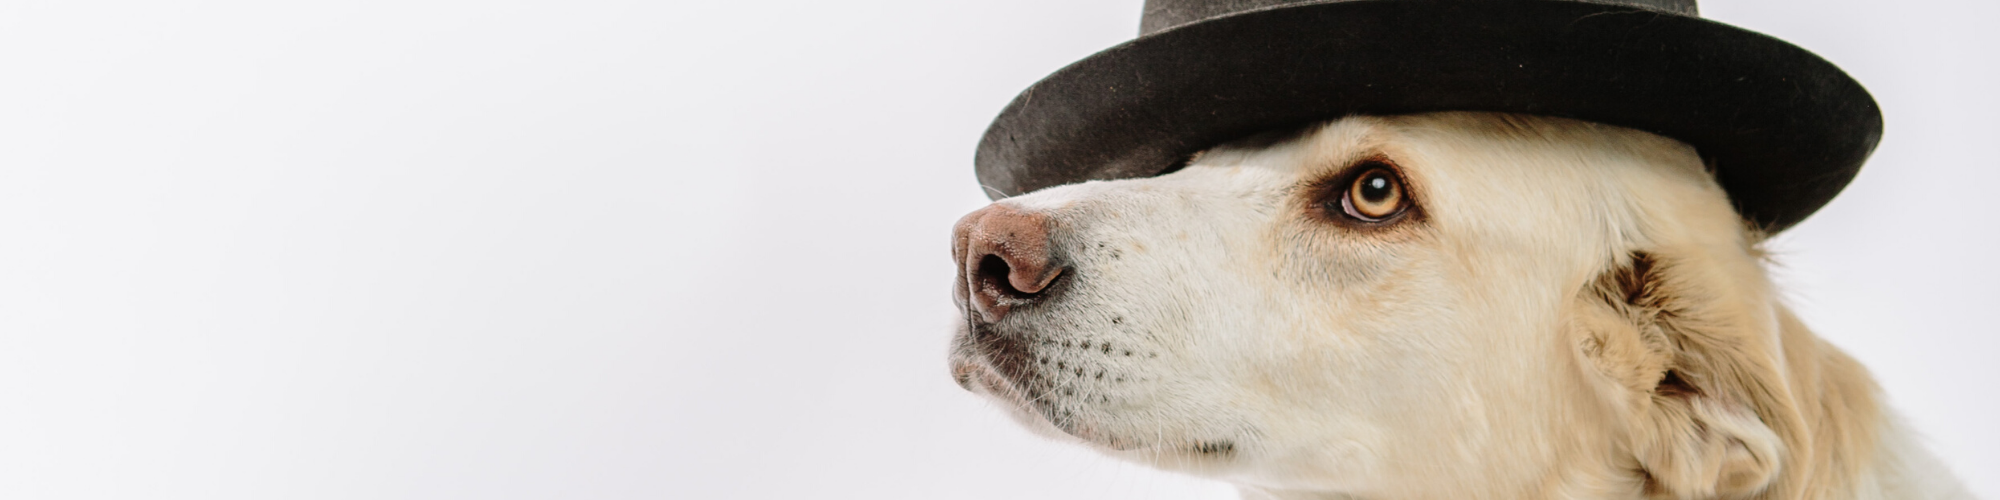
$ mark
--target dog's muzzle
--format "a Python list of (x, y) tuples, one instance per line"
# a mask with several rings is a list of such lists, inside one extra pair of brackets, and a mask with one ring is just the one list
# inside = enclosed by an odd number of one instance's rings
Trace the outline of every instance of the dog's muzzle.
[(1003, 204), (994, 204), (968, 214), (955, 225), (953, 253), (958, 268), (954, 294), (965, 314), (966, 332), (955, 349), (953, 368), (955, 378), (970, 391), (976, 384), (1026, 401), (1039, 398), (1033, 340), (1035, 333), (1021, 313), (1035, 305), (1053, 300), (1061, 288), (1056, 281), (1065, 275), (1050, 239), (1051, 216)]

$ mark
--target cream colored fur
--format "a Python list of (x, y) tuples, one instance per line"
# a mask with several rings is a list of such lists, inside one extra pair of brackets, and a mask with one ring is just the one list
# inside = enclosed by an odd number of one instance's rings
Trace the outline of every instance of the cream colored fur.
[[(1861, 365), (1811, 334), (1777, 299), (1757, 249), (1761, 236), (1743, 225), (1691, 146), (1643, 132), (1577, 121), (1478, 112), (1350, 118), (1295, 133), (1254, 138), (1209, 150), (1179, 172), (1152, 178), (1065, 185), (997, 202), (1047, 214), (1069, 283), (1060, 296), (1015, 312), (990, 328), (1030, 343), (1041, 383), (1006, 379), (961, 331), (953, 357), (954, 370), (969, 389), (1001, 400), (1027, 426), (1121, 458), (1234, 482), (1247, 498), (1506, 499), (1748, 498), (1845, 499), (1966, 498), (1965, 494), (1880, 404), (1876, 387)], [(1380, 155), (1398, 164), (1421, 214), (1391, 227), (1362, 230), (1315, 217), (1317, 185), (1362, 158)]]

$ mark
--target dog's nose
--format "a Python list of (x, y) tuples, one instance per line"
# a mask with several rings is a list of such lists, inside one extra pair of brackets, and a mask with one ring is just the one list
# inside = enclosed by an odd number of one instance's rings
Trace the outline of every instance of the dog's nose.
[(993, 204), (965, 216), (954, 227), (954, 257), (958, 265), (958, 292), (986, 322), (997, 322), (1013, 308), (1040, 298), (1062, 271), (1052, 263), (1053, 257), (1049, 243), (1049, 217), (1040, 213), (1000, 204)]

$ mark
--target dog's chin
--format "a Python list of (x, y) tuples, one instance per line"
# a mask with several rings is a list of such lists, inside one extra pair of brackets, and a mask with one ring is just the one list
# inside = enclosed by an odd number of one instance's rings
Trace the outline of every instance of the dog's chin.
[(1063, 412), (1048, 394), (1033, 394), (1023, 389), (983, 361), (955, 355), (951, 363), (954, 377), (964, 389), (994, 401), (1022, 426), (1046, 438), (1083, 444), (1111, 451), (1129, 451), (1147, 448), (1143, 443), (1104, 432), (1092, 419)]
[(1103, 423), (1088, 417), (1062, 414), (1053, 403), (1023, 391), (999, 372), (977, 357), (960, 353), (952, 355), (951, 366), (954, 378), (965, 389), (995, 402), (1021, 426), (1044, 438), (1085, 446), (1114, 457), (1168, 469), (1197, 472), (1211, 469), (1237, 456), (1239, 439), (1224, 437), (1204, 439), (1174, 439), (1163, 436), (1148, 436), (1142, 439), (1106, 430)]
[(1085, 435), (1079, 435), (1057, 426), (1042, 410), (1036, 409), (1034, 400), (1014, 388), (995, 371), (977, 363), (954, 360), (953, 372), (962, 387), (995, 403), (1011, 418), (1021, 426), (1042, 437), (1054, 440), (1087, 445), (1097, 444)]

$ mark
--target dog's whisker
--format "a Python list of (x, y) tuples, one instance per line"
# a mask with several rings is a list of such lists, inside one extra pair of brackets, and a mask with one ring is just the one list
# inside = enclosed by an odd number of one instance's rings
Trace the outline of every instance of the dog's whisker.
[(986, 190), (998, 195), (998, 198), (1008, 198), (1012, 196), (1002, 190), (982, 183), (980, 186)]

